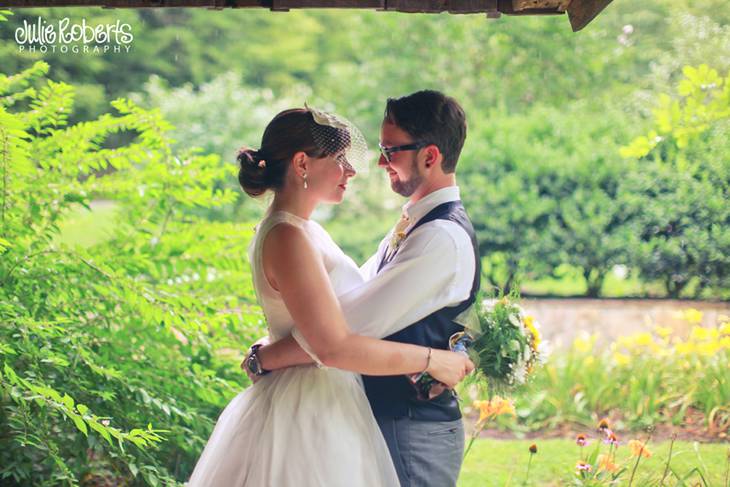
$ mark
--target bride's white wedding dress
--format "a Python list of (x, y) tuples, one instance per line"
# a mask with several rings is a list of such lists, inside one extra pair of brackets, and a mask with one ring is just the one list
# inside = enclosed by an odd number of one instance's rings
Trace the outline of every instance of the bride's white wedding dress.
[[(398, 480), (384, 440), (373, 416), (358, 374), (336, 369), (302, 366), (272, 372), (236, 396), (223, 411), (188, 483), (192, 487), (224, 487), (233, 486), (270, 487), (358, 487), (399, 486)], [(249, 249), (249, 255), (257, 297), (266, 317), (271, 341), (281, 339), (292, 333), (293, 321), (280, 295), (269, 284), (262, 270), (262, 244), (269, 230), (279, 223), (288, 223), (302, 228), (322, 255), (333, 288), (339, 296), (363, 282), (357, 267), (340, 249), (317, 223), (299, 218), (286, 212), (277, 211), (269, 214), (259, 225)]]

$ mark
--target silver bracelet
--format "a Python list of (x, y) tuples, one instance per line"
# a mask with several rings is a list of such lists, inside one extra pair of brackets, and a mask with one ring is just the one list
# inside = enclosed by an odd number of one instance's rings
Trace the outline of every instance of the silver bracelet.
[(432, 348), (430, 347), (428, 347), (428, 353), (427, 362), (426, 366), (422, 372), (422, 374), (425, 374), (429, 368), (430, 366), (432, 354)]

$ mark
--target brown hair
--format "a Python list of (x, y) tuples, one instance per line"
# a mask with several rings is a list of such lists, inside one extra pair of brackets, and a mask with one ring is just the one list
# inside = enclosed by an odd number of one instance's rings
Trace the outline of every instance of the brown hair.
[(276, 191), (283, 187), (291, 159), (298, 152), (304, 152), (310, 157), (318, 158), (331, 155), (317, 144), (313, 136), (314, 128), (320, 130), (339, 130), (331, 127), (320, 126), (315, 123), (312, 113), (305, 109), (297, 108), (283, 111), (276, 115), (267, 126), (262, 137), (261, 146), (258, 150), (245, 147), (238, 151), (237, 159), (239, 166), (239, 172), (238, 177), (240, 185), (247, 194), (253, 197), (260, 196), (268, 190)]
[(455, 99), (437, 91), (431, 90), (424, 90), (396, 99), (388, 98), (385, 113), (385, 120), (394, 124), (414, 138), (414, 142), (424, 142), (437, 145), (443, 156), (442, 168), (445, 173), (454, 173), (465, 140), (467, 131), (466, 118), (463, 109)]

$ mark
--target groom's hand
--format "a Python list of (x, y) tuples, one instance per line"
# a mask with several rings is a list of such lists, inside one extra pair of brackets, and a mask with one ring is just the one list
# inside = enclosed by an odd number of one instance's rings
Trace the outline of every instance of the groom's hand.
[(248, 359), (252, 349), (256, 345), (260, 345), (264, 347), (270, 344), (270, 340), (268, 335), (261, 338), (254, 342), (248, 350), (244, 359), (241, 363), (240, 366), (252, 383), (256, 383), (261, 377), (254, 374), (247, 366)]
[(457, 384), (463, 380), (465, 376), (474, 370), (474, 364), (466, 355), (459, 352), (454, 352), (434, 349), (432, 352), (432, 358), (427, 371), (430, 375), (450, 389), (453, 389)]

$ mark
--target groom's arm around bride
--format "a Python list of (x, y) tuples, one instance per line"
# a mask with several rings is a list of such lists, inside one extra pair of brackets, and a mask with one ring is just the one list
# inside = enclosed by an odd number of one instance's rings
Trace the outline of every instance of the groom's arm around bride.
[[(367, 280), (364, 285), (338, 297), (348, 324), (354, 333), (447, 350), (449, 336), (464, 329), (453, 320), (474, 302), (480, 277), (479, 255), (474, 230), (461, 202), (455, 176), (456, 165), (466, 136), (465, 113), (455, 100), (436, 91), (422, 91), (401, 98), (388, 100), (381, 130), (381, 154), (378, 165), (387, 172), (393, 191), (409, 198), (403, 209), (403, 216), (362, 269)], [(365, 388), (375, 416), (387, 442), (402, 485), (439, 486), (455, 485), (461, 463), (464, 441), (463, 428), (457, 399), (449, 390), (429, 402), (422, 400), (405, 376), (375, 377), (363, 376)], [(312, 361), (292, 340), (285, 340), (260, 350), (259, 357), (264, 368), (275, 369)]]

